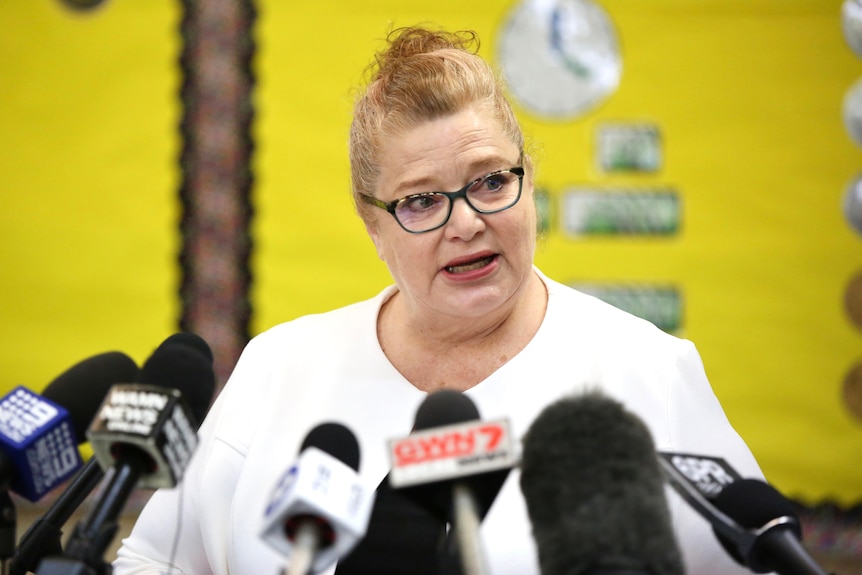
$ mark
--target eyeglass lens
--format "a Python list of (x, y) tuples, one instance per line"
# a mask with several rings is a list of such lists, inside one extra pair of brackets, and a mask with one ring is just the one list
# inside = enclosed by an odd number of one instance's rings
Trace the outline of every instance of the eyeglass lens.
[(451, 203), (454, 197), (464, 196), (471, 207), (476, 211), (482, 213), (490, 213), (506, 209), (514, 205), (519, 197), (520, 188), (518, 175), (507, 170), (490, 174), (469, 184), (463, 189), (453, 193), (433, 192), (408, 196), (399, 201), (395, 208), (395, 215), (402, 226), (411, 231), (418, 232), (428, 230), (443, 225), (449, 216)]

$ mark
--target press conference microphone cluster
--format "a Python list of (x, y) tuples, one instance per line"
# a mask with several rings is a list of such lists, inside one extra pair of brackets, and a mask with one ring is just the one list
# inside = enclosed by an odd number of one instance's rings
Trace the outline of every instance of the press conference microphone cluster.
[[(63, 483), (82, 466), (77, 444), (84, 439), (84, 431), (102, 398), (104, 379), (97, 380), (91, 388), (81, 389), (80, 385), (97, 373), (109, 373), (111, 377), (121, 377), (138, 369), (132, 360), (119, 352), (109, 352), (82, 361), (63, 372), (46, 387), (41, 396), (20, 385), (0, 400), (0, 483), (3, 487), (0, 497), (0, 555), (5, 571), (15, 554), (16, 512), (9, 490), (31, 501), (36, 501)], [(59, 545), (59, 534), (56, 538), (55, 550)]]
[(349, 429), (340, 423), (330, 422), (318, 425), (309, 432), (301, 445), (298, 459), (279, 479), (266, 508), (261, 536), (270, 545), (288, 558), (287, 575), (303, 575), (322, 571), (350, 552), (365, 533), (375, 498), (374, 488), (363, 484), (359, 476), (360, 451), (357, 439)]
[(681, 575), (685, 570), (672, 527), (662, 473), (659, 467), (651, 434), (643, 421), (614, 400), (597, 392), (563, 398), (545, 408), (530, 426), (523, 440), (520, 483), (533, 529), (542, 575)]
[(781, 575), (828, 575), (807, 551), (802, 544), (802, 529), (794, 505), (769, 484), (759, 479), (744, 479), (721, 457), (665, 452), (659, 452), (659, 462), (668, 481), (687, 503), (709, 522), (720, 543), (733, 559), (755, 573), (777, 572)]
[(208, 409), (216, 385), (211, 353), (203, 340), (192, 334), (174, 334), (161, 343), (142, 367), (137, 382), (119, 383), (112, 385), (87, 431), (97, 461), (103, 471), (108, 473), (108, 480), (85, 520), (77, 525), (70, 539), (64, 556), (47, 558), (40, 563), (36, 572), (40, 575), (58, 575), (72, 573), (108, 573), (111, 569), (101, 558), (116, 533), (118, 517), (134, 488), (174, 487), (179, 482), (197, 444), (196, 429)]
[(455, 570), (459, 565), (449, 565), (454, 554), (460, 557), (460, 567), (465, 575), (482, 575), (488, 573), (487, 562), (479, 531), (480, 525), (512, 468), (517, 462), (508, 421), (504, 419), (489, 421), (481, 421), (478, 409), (469, 397), (453, 390), (441, 390), (428, 395), (418, 408), (412, 433), (406, 437), (390, 441), (389, 448), (392, 466), (389, 478), (391, 485), (443, 522), (448, 522), (455, 537), (451, 539), (443, 559), (445, 569)]
[[(87, 428), (111, 386), (119, 382), (135, 380), (140, 372), (137, 364), (124, 353), (112, 351), (92, 356), (74, 365), (55, 378), (42, 392), (42, 398), (66, 409), (70, 416), (74, 434), (78, 442), (85, 441)], [(8, 565), (10, 575), (22, 575), (28, 571), (34, 571), (40, 559), (45, 556), (61, 553), (62, 527), (102, 478), (101, 468), (92, 460), (78, 471), (67, 488), (58, 497), (43, 516), (33, 522), (14, 550)], [(58, 486), (69, 475), (59, 476), (49, 489)], [(53, 458), (49, 455), (46, 460), (50, 462)]]

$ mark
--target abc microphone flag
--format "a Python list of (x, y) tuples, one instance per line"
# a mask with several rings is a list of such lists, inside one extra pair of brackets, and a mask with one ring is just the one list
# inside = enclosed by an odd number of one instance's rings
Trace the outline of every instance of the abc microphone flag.
[(49, 491), (73, 475), (82, 464), (77, 445), (73, 422), (67, 410), (19, 385), (0, 400), (0, 445), (12, 463), (13, 471), (9, 487), (15, 492), (31, 501), (37, 501)]

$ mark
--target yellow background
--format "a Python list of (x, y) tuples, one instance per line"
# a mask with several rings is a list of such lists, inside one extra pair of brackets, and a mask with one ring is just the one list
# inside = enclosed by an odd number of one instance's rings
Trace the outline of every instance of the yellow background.
[[(852, 232), (840, 212), (845, 185), (862, 169), (862, 157), (840, 123), (843, 95), (862, 73), (862, 61), (849, 50), (840, 31), (840, 0), (601, 0), (617, 27), (625, 61), (620, 89), (594, 112), (575, 120), (551, 122), (518, 109), (528, 135), (540, 146), (540, 184), (555, 194), (569, 184), (670, 185), (681, 191), (684, 211), (682, 233), (674, 239), (566, 239), (553, 228), (541, 244), (536, 263), (560, 281), (673, 283), (682, 290), (686, 302), (682, 334), (697, 343), (711, 380), (734, 425), (747, 440), (769, 478), (785, 493), (814, 503), (830, 497), (846, 504), (862, 502), (862, 428), (841, 403), (841, 382), (852, 365), (862, 359), (862, 335), (845, 316), (842, 302), (847, 281), (862, 268), (862, 238)], [(76, 14), (54, 0), (7, 0), (0, 4), (0, 234), (0, 310), (0, 389), (22, 384), (38, 390), (76, 360), (110, 349), (121, 349), (140, 362), (178, 324), (178, 249), (179, 2), (163, 0), (110, 0), (96, 11)], [(253, 333), (305, 313), (320, 311), (373, 295), (390, 281), (350, 207), (346, 141), (353, 87), (389, 27), (425, 21), (479, 31), (483, 54), (496, 63), (495, 43), (512, 1), (441, 0), (423, 8), (413, 1), (260, 1), (255, 37), (258, 46), (254, 173)], [(659, 173), (636, 176), (611, 176), (595, 171), (595, 129), (603, 121), (653, 121), (662, 131), (664, 163)]]

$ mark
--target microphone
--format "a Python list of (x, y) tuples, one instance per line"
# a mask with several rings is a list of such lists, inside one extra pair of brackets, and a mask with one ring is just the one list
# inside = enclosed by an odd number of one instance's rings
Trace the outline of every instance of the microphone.
[(173, 487), (179, 482), (197, 444), (196, 427), (204, 417), (215, 388), (215, 378), (211, 358), (193, 346), (182, 342), (188, 335), (170, 337), (157, 348), (143, 366), (139, 378), (143, 383), (119, 383), (111, 387), (88, 431), (95, 458), (103, 470), (113, 472), (104, 490), (85, 520), (76, 527), (67, 546), (66, 558), (49, 559), (40, 563), (38, 574), (45, 575), (64, 572), (72, 564), (76, 566), (76, 572), (101, 572), (104, 566), (101, 558), (117, 531), (117, 519), (134, 487), (148, 488)]
[(719, 540), (731, 556), (754, 572), (759, 573), (774, 572), (784, 575), (827, 575), (802, 546), (802, 529), (794, 505), (769, 484), (758, 479), (743, 479), (726, 486), (715, 500), (716, 507), (738, 522), (742, 527), (755, 530), (754, 542), (747, 556), (743, 556), (733, 542), (715, 532)]
[[(507, 420), (481, 421), (477, 407), (467, 395), (451, 390), (441, 390), (428, 395), (417, 410), (413, 432), (405, 438), (390, 441), (389, 447), (392, 467), (389, 477), (390, 484), (439, 519), (452, 525), (463, 570), (466, 575), (480, 575), (489, 571), (479, 535), (479, 527), (512, 468), (517, 462)], [(446, 553), (454, 553), (450, 547)]]
[[(723, 489), (727, 486), (742, 479), (738, 472), (723, 459), (719, 457), (687, 453), (681, 453), (662, 450), (657, 452), (665, 474), (670, 482), (681, 481), (695, 489), (705, 498), (709, 501), (714, 501)], [(669, 475), (664, 467), (669, 467), (676, 472)]]
[(195, 428), (199, 427), (208, 411), (215, 395), (216, 379), (213, 366), (214, 357), (210, 347), (203, 338), (191, 332), (178, 332), (165, 339), (154, 351), (142, 367), (137, 382), (180, 390), (194, 417)]
[(52, 489), (65, 481), (81, 466), (81, 459), (77, 449), (77, 441), (69, 412), (57, 404), (44, 398), (22, 386), (18, 386), (0, 399), (0, 444), (2, 451), (0, 462), (0, 477), (4, 490), (10, 489), (34, 503)]
[(530, 426), (523, 440), (520, 486), (526, 502), (543, 575), (681, 575), (684, 571), (681, 555), (673, 531), (661, 473), (651, 435), (643, 421), (616, 401), (598, 392), (563, 398), (545, 408)]
[(721, 458), (698, 455), (659, 452), (659, 462), (669, 483), (699, 514), (709, 521), (718, 540), (732, 558), (755, 573), (777, 572), (781, 575), (828, 575), (810, 555), (801, 544), (802, 530), (794, 505), (769, 484), (759, 479), (743, 479)]
[(31, 501), (35, 501), (70, 477), (82, 465), (70, 416), (64, 408), (36, 394), (22, 386), (18, 386), (0, 399), (0, 558), (4, 572), (8, 559), (14, 555), (17, 521), (16, 509), (9, 490), (14, 491)]
[[(64, 407), (69, 411), (76, 436), (80, 441), (85, 438), (86, 430), (111, 386), (115, 383), (137, 379), (139, 368), (131, 358), (121, 352), (111, 351), (90, 357), (72, 366), (52, 381), (42, 392), (42, 397)], [(91, 458), (78, 472), (69, 485), (52, 504), (46, 513), (32, 523), (20, 540), (8, 565), (10, 575), (21, 575), (34, 570), (42, 557), (62, 553), (62, 527), (102, 478), (103, 474), (95, 459)]]
[(136, 363), (127, 355), (117, 350), (98, 354), (81, 361), (64, 371), (43, 389), (41, 396), (62, 406), (70, 412), (76, 436), (83, 443), (88, 428), (110, 387), (116, 383), (136, 380), (140, 371)]
[(112, 386), (88, 432), (95, 456), (104, 470), (130, 466), (138, 468), (133, 484), (140, 488), (174, 487), (179, 481), (197, 443), (196, 429), (205, 415), (214, 392), (215, 380), (211, 358), (194, 347), (174, 341), (172, 336), (160, 345), (142, 367), (138, 383), (117, 384)]
[(303, 575), (322, 571), (347, 554), (365, 534), (375, 498), (375, 489), (363, 484), (358, 474), (360, 456), (359, 445), (353, 433), (342, 424), (330, 422), (318, 425), (307, 435), (301, 446), (298, 460), (280, 478), (266, 508), (261, 536), (273, 548), (289, 557), (287, 573), (291, 575)]

